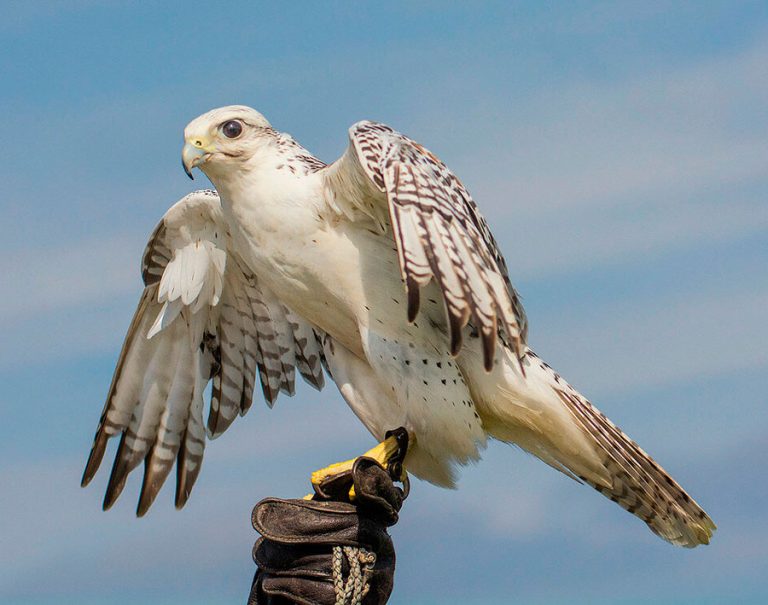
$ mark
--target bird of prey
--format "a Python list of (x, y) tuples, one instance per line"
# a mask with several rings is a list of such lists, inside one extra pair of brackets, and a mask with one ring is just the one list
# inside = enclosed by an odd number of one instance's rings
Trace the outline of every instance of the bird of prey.
[[(281, 391), (292, 396), (296, 371), (315, 388), (323, 388), (325, 372), (336, 383), (344, 399), (375, 438), (384, 442), (388, 431), (402, 427), (410, 438), (405, 465), (409, 473), (440, 486), (454, 486), (457, 467), (478, 459), (489, 437), (519, 446), (575, 480), (586, 483), (644, 521), (653, 532), (673, 544), (689, 547), (708, 543), (716, 526), (698, 504), (644, 451), (528, 347), (526, 316), (502, 255), (485, 219), (459, 179), (430, 150), (383, 124), (364, 120), (350, 127), (348, 148), (338, 160), (328, 166), (248, 106), (227, 106), (195, 118), (186, 128), (182, 158), (185, 171), (201, 168), (216, 188), (193, 192), (171, 206), (151, 235), (142, 262), (144, 290), (120, 355), (83, 478), (83, 486), (93, 479), (110, 437), (121, 436), (103, 506), (108, 509), (119, 496), (128, 474), (144, 461), (144, 476), (137, 513), (143, 516), (176, 463), (176, 507), (184, 506), (200, 470), (206, 438), (215, 438), (251, 406), (257, 376), (269, 407)], [(213, 381), (206, 424), (204, 424), (204, 390)]]

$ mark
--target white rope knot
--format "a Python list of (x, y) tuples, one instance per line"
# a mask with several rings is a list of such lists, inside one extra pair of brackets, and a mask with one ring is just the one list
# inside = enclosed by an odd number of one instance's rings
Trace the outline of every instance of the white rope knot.
[[(334, 588), (336, 597), (336, 605), (361, 605), (363, 599), (369, 591), (369, 582), (376, 560), (376, 553), (369, 552), (362, 548), (345, 546), (335, 546), (333, 550), (332, 567)], [(348, 578), (344, 581), (342, 570), (343, 559), (345, 555), (350, 568)]]

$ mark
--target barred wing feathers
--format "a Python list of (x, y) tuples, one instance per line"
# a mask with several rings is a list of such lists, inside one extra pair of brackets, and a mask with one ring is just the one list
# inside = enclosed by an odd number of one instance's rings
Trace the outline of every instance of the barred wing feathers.
[[(243, 415), (251, 406), (257, 372), (263, 394), (270, 407), (280, 392), (294, 393), (295, 366), (309, 383), (319, 389), (324, 385), (321, 347), (314, 329), (283, 306), (278, 299), (244, 268), (231, 248), (217, 193), (200, 190), (183, 198), (168, 211), (152, 234), (143, 257), (142, 272), (145, 288), (122, 348), (81, 484), (90, 482), (102, 461), (109, 437), (121, 436), (103, 506), (108, 509), (121, 493), (128, 474), (144, 460), (144, 477), (137, 513), (141, 516), (148, 510), (175, 463), (177, 467), (176, 506), (183, 507), (200, 471), (206, 438), (215, 438), (227, 429), (238, 414)], [(207, 426), (204, 422), (204, 391), (212, 380)]]
[[(351, 196), (358, 211), (374, 219), (383, 229), (388, 217), (397, 247), (401, 271), (408, 298), (408, 321), (414, 321), (420, 307), (420, 288), (434, 279), (443, 293), (451, 334), (451, 353), (455, 355), (461, 349), (463, 328), (471, 321), (482, 339), (485, 368), (492, 369), (497, 337), (501, 337), (516, 353), (521, 362), (527, 335), (526, 317), (518, 296), (509, 279), (506, 264), (485, 220), (470, 195), (455, 175), (436, 157), (422, 146), (382, 124), (365, 121), (353, 125), (349, 131), (350, 146), (338, 162), (327, 168), (327, 182), (331, 190), (343, 194), (331, 196), (337, 202)], [(347, 208), (341, 207), (339, 211), (354, 216)], [(387, 208), (382, 217), (381, 206)]]

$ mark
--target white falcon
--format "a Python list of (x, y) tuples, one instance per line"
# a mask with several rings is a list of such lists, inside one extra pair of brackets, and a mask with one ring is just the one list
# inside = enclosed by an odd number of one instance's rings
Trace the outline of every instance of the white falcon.
[[(128, 473), (144, 461), (144, 478), (137, 512), (144, 515), (176, 462), (176, 506), (183, 506), (199, 473), (206, 439), (216, 437), (251, 406), (257, 373), (266, 402), (271, 406), (280, 391), (293, 395), (295, 371), (319, 390), (324, 384), (324, 365), (350, 407), (375, 438), (383, 442), (387, 431), (404, 426), (411, 441), (405, 464), (410, 473), (440, 486), (454, 486), (456, 466), (477, 460), (489, 437), (517, 445), (576, 480), (585, 482), (647, 523), (651, 530), (671, 543), (687, 547), (708, 543), (716, 525), (659, 465), (528, 347), (526, 317), (490, 229), (460, 180), (431, 152), (385, 125), (364, 120), (351, 127), (347, 152), (333, 164), (325, 165), (250, 107), (230, 106), (209, 111), (186, 126), (183, 162), (188, 175), (197, 166), (209, 177), (217, 190), (192, 192), (170, 208), (152, 234), (143, 257), (144, 290), (123, 346), (82, 482), (85, 486), (97, 471), (109, 437), (121, 436), (103, 507), (111, 506), (122, 490)], [(204, 389), (213, 381), (207, 427), (204, 423)]]

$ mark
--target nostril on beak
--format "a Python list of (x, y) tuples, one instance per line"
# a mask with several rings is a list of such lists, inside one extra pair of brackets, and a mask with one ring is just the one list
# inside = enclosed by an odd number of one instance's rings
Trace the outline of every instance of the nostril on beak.
[(203, 146), (203, 142), (202, 141), (198, 139), (199, 140), (195, 140), (193, 143), (196, 147), (200, 148)]

